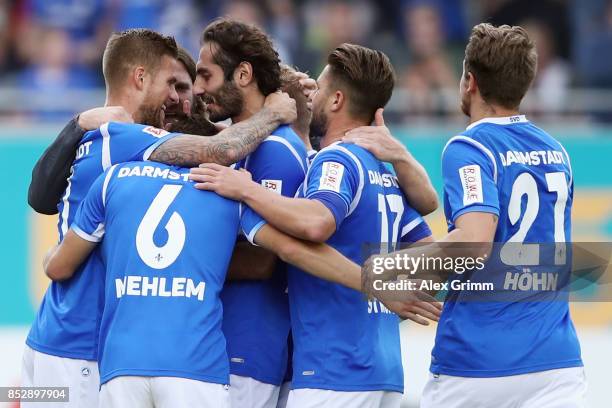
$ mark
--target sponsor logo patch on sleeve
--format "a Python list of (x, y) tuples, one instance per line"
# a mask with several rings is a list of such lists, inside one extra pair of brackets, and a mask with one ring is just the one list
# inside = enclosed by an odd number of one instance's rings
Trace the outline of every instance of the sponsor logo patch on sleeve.
[(151, 135), (155, 137), (159, 138), (168, 134), (169, 134), (169, 132), (163, 129), (157, 128), (152, 126), (148, 126), (144, 128), (143, 127), (142, 131)]
[(337, 192), (340, 192), (340, 188), (345, 168), (342, 164), (335, 162), (324, 162), (322, 166), (322, 173), (320, 179), (319, 190), (329, 190)]
[(464, 196), (463, 197), (463, 205), (469, 205), (475, 203), (484, 203), (480, 165), (469, 165), (460, 168), (459, 171), (460, 179), (462, 184)]
[(269, 190), (280, 195), (282, 194), (282, 180), (281, 180), (262, 179), (261, 182), (262, 186), (268, 190)]

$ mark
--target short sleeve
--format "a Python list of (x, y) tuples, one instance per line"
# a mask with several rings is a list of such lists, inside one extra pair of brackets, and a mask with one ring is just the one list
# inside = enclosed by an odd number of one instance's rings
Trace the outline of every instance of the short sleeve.
[(349, 152), (342, 147), (333, 147), (320, 151), (313, 161), (308, 172), (307, 180), (304, 186), (304, 197), (311, 199), (318, 200), (331, 211), (335, 219), (337, 229), (349, 214), (354, 201), (358, 195), (363, 182), (363, 172), (357, 158), (351, 157)]
[(116, 164), (131, 161), (146, 161), (157, 147), (170, 139), (181, 134), (178, 133), (171, 133), (159, 128), (137, 124), (129, 124), (114, 122), (110, 122), (101, 126), (100, 130), (103, 138), (103, 155), (108, 154), (108, 163)]
[(467, 141), (457, 140), (449, 143), (443, 153), (442, 160), (442, 171), (445, 197), (448, 201), (447, 218), (453, 223), (460, 215), (470, 212), (486, 212), (499, 215), (499, 199), (497, 186), (495, 179), (494, 159), (479, 147)]
[[(273, 192), (286, 197), (294, 197), (305, 176), (306, 166), (306, 159), (305, 154), (297, 149), (288, 141), (280, 136), (267, 138), (255, 152), (248, 156), (243, 166), (251, 173), (253, 180)], [(241, 225), (245, 236), (252, 242), (257, 232), (266, 222), (261, 216), (246, 205), (241, 204)]]
[(104, 227), (105, 217), (105, 197), (108, 184), (116, 166), (113, 166), (95, 180), (87, 194), (79, 206), (73, 222), (71, 228), (77, 235), (86, 240), (92, 242), (98, 242), (102, 240), (105, 231)]

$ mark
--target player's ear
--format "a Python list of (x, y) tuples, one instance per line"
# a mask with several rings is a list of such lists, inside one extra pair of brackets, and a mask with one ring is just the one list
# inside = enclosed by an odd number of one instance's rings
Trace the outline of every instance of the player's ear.
[(337, 112), (341, 110), (344, 105), (346, 101), (345, 96), (341, 90), (337, 90), (333, 93), (332, 97), (330, 110), (333, 112)]
[(234, 82), (240, 86), (244, 87), (248, 85), (252, 82), (253, 78), (253, 72), (252, 65), (248, 62), (242, 61), (237, 67), (234, 71)]
[(475, 76), (470, 72), (469, 71), (466, 75), (466, 81), (465, 81), (467, 90), (466, 88), (467, 93), (473, 93), (477, 91), (478, 87)]
[(144, 89), (145, 75), (146, 72), (144, 68), (145, 67), (139, 66), (132, 71), (132, 79), (135, 86), (138, 90), (140, 90)]

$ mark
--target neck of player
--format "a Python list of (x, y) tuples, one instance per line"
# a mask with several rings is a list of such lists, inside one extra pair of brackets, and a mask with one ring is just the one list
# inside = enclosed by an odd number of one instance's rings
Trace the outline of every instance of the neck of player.
[(346, 132), (361, 126), (368, 126), (371, 124), (366, 121), (345, 116), (340, 116), (329, 120), (326, 132), (324, 136), (321, 140), (321, 148), (326, 147), (333, 143), (342, 139)]
[(129, 94), (123, 94), (107, 93), (105, 104), (104, 107), (115, 106), (120, 106), (124, 108), (132, 117), (135, 123), (140, 123), (141, 119), (139, 116), (139, 110), (140, 102), (129, 96)]
[(253, 92), (248, 95), (244, 95), (244, 105), (242, 111), (237, 115), (231, 118), (233, 123), (237, 123), (248, 119), (256, 113), (263, 108), (265, 100), (265, 96), (258, 92)]
[(497, 105), (487, 103), (481, 100), (481, 101), (472, 104), (470, 108), (470, 124), (486, 118), (503, 117), (507, 117), (519, 115), (519, 107), (510, 109)]

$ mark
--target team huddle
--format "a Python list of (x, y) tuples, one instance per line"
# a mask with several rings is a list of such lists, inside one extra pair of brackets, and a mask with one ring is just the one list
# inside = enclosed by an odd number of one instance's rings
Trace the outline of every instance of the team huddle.
[[(143, 28), (112, 35), (102, 56), (107, 103), (72, 120), (43, 155), (33, 171), (28, 200), (35, 210), (48, 214), (58, 213), (59, 244), (50, 249), (44, 261), (45, 272), (52, 280), (27, 339), (23, 362), (22, 386), (69, 387), (69, 407), (367, 407), (400, 407), (404, 387), (399, 318), (423, 324), (439, 320), (428, 383), (421, 399), (421, 407), (583, 407), (586, 385), (577, 336), (570, 318), (567, 299), (544, 302), (469, 302), (460, 289), (447, 292), (443, 306), (428, 291), (398, 299), (371, 292), (362, 276), (368, 272), (368, 257), (440, 251), (423, 216), (437, 209), (437, 196), (425, 170), (384, 125), (383, 109), (393, 94), (394, 69), (384, 52), (346, 43), (331, 51), (317, 81), (282, 64), (268, 36), (258, 28), (230, 19), (213, 20), (203, 31), (197, 63), (171, 38)], [(450, 231), (439, 243), (570, 242), (573, 179), (569, 158), (561, 144), (519, 114), (519, 105), (534, 77), (537, 59), (532, 41), (521, 27), (481, 25), (474, 27), (467, 46), (460, 88), (462, 110), (470, 119), (470, 127), (448, 141), (443, 153), (444, 209)], [(516, 160), (543, 151), (555, 160)], [(230, 118), (231, 126), (217, 124)]]

